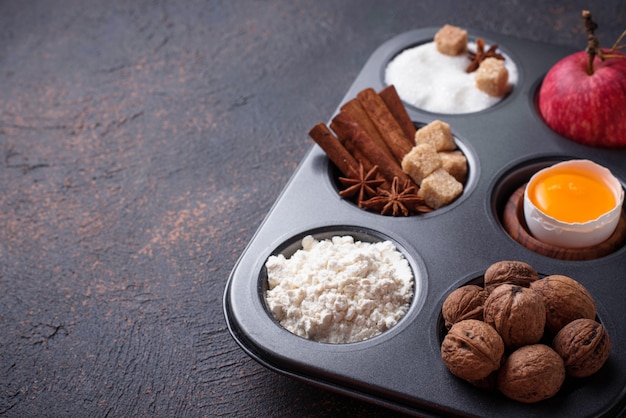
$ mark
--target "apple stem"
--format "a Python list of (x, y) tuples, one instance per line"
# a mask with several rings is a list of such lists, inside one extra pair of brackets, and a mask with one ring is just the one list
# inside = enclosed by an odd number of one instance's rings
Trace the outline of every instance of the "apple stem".
[(594, 74), (593, 64), (596, 54), (601, 56), (601, 51), (598, 40), (594, 33), (598, 26), (592, 19), (590, 11), (586, 10), (583, 10), (582, 15), (584, 22), (585, 28), (587, 32), (588, 36), (588, 44), (586, 50), (588, 55), (587, 68), (587, 74), (590, 75)]
[(590, 11), (586, 10), (582, 10), (582, 15), (587, 33), (588, 42), (586, 50), (588, 57), (586, 73), (591, 76), (594, 72), (593, 62), (596, 56), (602, 61), (615, 58), (620, 59), (626, 59), (626, 55), (617, 53), (614, 53), (619, 50), (626, 49), (626, 44), (619, 45), (626, 36), (626, 31), (623, 32), (610, 50), (603, 51), (595, 34), (595, 31), (599, 26), (592, 20)]
[(617, 50), (626, 49), (626, 44), (620, 45), (620, 44), (622, 41), (626, 36), (626, 30), (625, 30), (616, 41), (612, 47), (611, 50), (611, 52), (613, 52)]

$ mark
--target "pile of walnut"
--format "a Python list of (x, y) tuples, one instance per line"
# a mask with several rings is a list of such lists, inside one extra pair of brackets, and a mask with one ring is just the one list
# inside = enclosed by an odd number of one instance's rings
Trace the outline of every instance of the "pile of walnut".
[(482, 388), (496, 388), (507, 397), (525, 403), (533, 403), (552, 397), (559, 391), (567, 376), (574, 378), (587, 377), (597, 372), (608, 359), (611, 348), (609, 336), (602, 324), (596, 321), (596, 305), (590, 293), (577, 281), (564, 275), (552, 275), (541, 278), (531, 265), (519, 261), (502, 261), (489, 266), (484, 275), (484, 286), (466, 285), (455, 290), (443, 301), (442, 314), (448, 332), (442, 343), (441, 350), (442, 359), (452, 374)]

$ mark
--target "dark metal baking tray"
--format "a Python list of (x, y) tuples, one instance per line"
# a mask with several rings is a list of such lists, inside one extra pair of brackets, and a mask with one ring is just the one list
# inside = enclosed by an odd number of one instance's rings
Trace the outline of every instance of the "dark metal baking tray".
[[(544, 75), (555, 62), (574, 51), (566, 48), (483, 32), (469, 30), (470, 39), (481, 37), (489, 44), (496, 43), (518, 65), (519, 79), (510, 96), (486, 111), (462, 115), (439, 115), (406, 106), (411, 118), (417, 125), (440, 119), (450, 124), (458, 144), (468, 158), (470, 172), (463, 195), (449, 206), (427, 214), (403, 218), (388, 217), (364, 211), (338, 196), (331, 165), (321, 149), (314, 144), (301, 163), (233, 269), (224, 293), (224, 310), (229, 329), (235, 340), (251, 357), (272, 370), (342, 393), (401, 411), (419, 415), (596, 417), (623, 414), (626, 400), (626, 329), (620, 322), (626, 313), (626, 248), (621, 248), (607, 256), (588, 261), (566, 261), (543, 256), (524, 247), (506, 233), (500, 220), (503, 207), (510, 194), (540, 168), (564, 159), (586, 158), (608, 167), (623, 184), (626, 177), (626, 151), (593, 148), (574, 143), (554, 133), (544, 125), (536, 111), (534, 97)], [(581, 282), (596, 299), (599, 318), (610, 334), (612, 345), (611, 355), (604, 367), (592, 377), (576, 381), (568, 380), (556, 397), (534, 404), (522, 404), (474, 387), (450, 374), (441, 360), (440, 345), (442, 336), (440, 311), (444, 299), (455, 288), (479, 278), (490, 264), (500, 260), (520, 260), (528, 262), (542, 274), (565, 274)], [(407, 314), (395, 327), (372, 339), (352, 344), (323, 344), (301, 338), (283, 329), (272, 317), (264, 305), (265, 261), (272, 254), (293, 252), (307, 233), (322, 238), (346, 233), (366, 240), (391, 239), (408, 259), (420, 288)], [(345, 96), (342, 103), (356, 96), (360, 90), (371, 87), (378, 91), (385, 87), (383, 77), (385, 66), (393, 56), (408, 47), (432, 40), (437, 28), (424, 28), (400, 34), (380, 46), (371, 56)]]

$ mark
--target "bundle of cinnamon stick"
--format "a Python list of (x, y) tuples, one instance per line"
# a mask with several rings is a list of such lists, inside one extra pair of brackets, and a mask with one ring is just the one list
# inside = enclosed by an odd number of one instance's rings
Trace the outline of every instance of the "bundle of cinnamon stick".
[(408, 175), (402, 171), (401, 161), (414, 145), (415, 128), (394, 86), (388, 86), (378, 94), (371, 88), (364, 89), (353, 99), (344, 104), (337, 115), (331, 120), (330, 129), (324, 123), (319, 123), (310, 130), (309, 135), (323, 150), (344, 176), (349, 177), (358, 171), (360, 162), (367, 171), (377, 164), (379, 173), (385, 181), (388, 187), (396, 176), (402, 181), (409, 181), (414, 184)]
[(360, 91), (355, 98), (342, 105), (339, 112), (332, 120), (329, 127), (320, 122), (310, 130), (309, 135), (324, 151), (344, 177), (353, 178), (360, 168), (368, 172), (375, 168), (378, 178), (383, 182), (379, 189), (388, 190), (396, 177), (396, 183), (405, 184), (404, 188), (413, 187), (416, 192), (419, 188), (415, 183), (402, 169), (401, 162), (405, 155), (413, 148), (416, 129), (407, 112), (394, 86), (392, 85), (385, 88), (378, 93), (371, 88)]

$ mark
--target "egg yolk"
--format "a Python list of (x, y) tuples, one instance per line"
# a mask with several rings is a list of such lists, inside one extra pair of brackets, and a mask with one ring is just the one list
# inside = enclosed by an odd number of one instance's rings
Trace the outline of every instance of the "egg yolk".
[(612, 210), (616, 204), (616, 199), (611, 191), (598, 175), (582, 169), (565, 168), (563, 169), (547, 170), (538, 177), (533, 186), (529, 191), (529, 197), (533, 204), (544, 213), (562, 222), (575, 223), (582, 223), (593, 220)]

